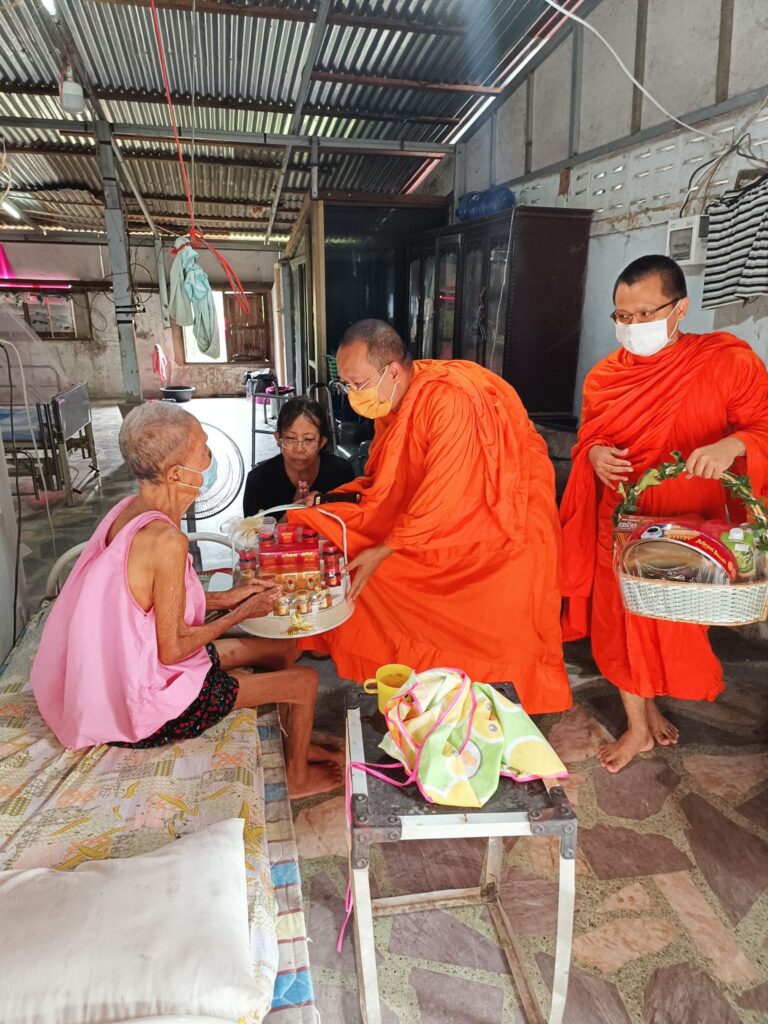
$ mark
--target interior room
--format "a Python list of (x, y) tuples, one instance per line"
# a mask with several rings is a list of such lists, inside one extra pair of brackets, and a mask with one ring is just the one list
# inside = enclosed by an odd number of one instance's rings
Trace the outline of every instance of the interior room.
[(0, 944), (2, 1024), (343, 1024), (762, 1024), (768, 1016), (768, 6), (760, 0), (31, 0), (0, 0)]

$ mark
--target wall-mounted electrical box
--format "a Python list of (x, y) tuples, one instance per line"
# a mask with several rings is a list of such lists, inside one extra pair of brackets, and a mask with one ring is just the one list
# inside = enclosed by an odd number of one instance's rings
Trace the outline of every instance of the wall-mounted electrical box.
[(682, 265), (691, 265), (704, 264), (707, 244), (709, 218), (705, 215), (695, 215), (687, 217), (671, 219), (668, 224), (667, 247), (667, 254)]

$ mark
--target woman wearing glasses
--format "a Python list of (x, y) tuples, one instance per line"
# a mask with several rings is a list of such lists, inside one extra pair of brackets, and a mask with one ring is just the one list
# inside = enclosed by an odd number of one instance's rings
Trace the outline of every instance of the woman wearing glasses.
[(251, 516), (262, 510), (303, 500), (311, 491), (328, 492), (354, 479), (355, 474), (350, 462), (324, 450), (331, 435), (326, 414), (319, 404), (305, 397), (297, 397), (283, 404), (278, 417), (275, 439), (282, 452), (253, 468), (248, 475), (244, 495), (244, 516)]
[[(616, 773), (642, 751), (677, 742), (678, 730), (656, 709), (656, 696), (712, 701), (723, 689), (723, 671), (709, 644), (706, 627), (642, 618), (625, 612), (612, 567), (613, 511), (619, 500), (617, 485), (636, 481), (644, 471), (665, 461), (674, 449), (684, 453), (688, 473), (642, 494), (641, 514), (663, 517), (692, 513), (711, 519), (726, 519), (725, 497), (719, 480), (728, 468), (749, 474), (756, 495), (768, 490), (768, 375), (760, 358), (747, 344), (727, 332), (687, 333), (681, 325), (689, 306), (684, 273), (671, 258), (653, 254), (634, 261), (620, 275), (614, 287), (612, 318), (619, 348), (592, 368), (585, 380), (581, 422), (570, 480), (562, 501), (563, 551), (564, 638), (571, 641), (591, 634), (593, 656), (603, 675), (619, 689), (627, 716), (627, 731), (615, 742), (604, 745), (598, 753), (605, 769)], [(742, 507), (735, 522), (747, 517)]]

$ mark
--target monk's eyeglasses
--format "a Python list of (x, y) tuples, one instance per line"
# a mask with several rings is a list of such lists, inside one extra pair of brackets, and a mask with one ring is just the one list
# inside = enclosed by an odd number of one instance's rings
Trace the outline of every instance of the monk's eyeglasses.
[(635, 314), (613, 311), (610, 315), (610, 319), (615, 323), (626, 325), (636, 322), (640, 323), (649, 321), (655, 318), (656, 314), (669, 306), (679, 302), (681, 298), (675, 298), (652, 310), (645, 310)]
[(346, 384), (339, 380), (332, 381), (330, 386), (337, 391), (343, 394), (347, 394), (364, 390), (376, 377), (380, 377), (388, 368), (392, 364), (388, 363), (375, 373), (367, 380), (360, 385)]

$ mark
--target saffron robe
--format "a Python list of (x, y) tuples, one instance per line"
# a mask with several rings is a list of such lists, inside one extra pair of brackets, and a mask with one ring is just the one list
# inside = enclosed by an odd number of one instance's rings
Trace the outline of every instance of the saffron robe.
[[(649, 698), (662, 694), (685, 699), (714, 699), (723, 688), (722, 669), (710, 647), (707, 627), (642, 618), (624, 611), (613, 567), (613, 512), (620, 499), (617, 492), (599, 482), (587, 457), (594, 444), (629, 449), (633, 480), (668, 458), (671, 450), (680, 450), (686, 459), (694, 450), (734, 434), (746, 444), (746, 458), (738, 459), (732, 469), (749, 474), (756, 495), (765, 494), (768, 481), (768, 374), (761, 360), (746, 343), (723, 331), (705, 335), (683, 334), (677, 343), (650, 357), (638, 357), (621, 348), (596, 365), (586, 377), (578, 442), (573, 451), (573, 469), (562, 501), (563, 549), (564, 638), (569, 641), (591, 634), (593, 656), (602, 674), (623, 691)], [(681, 476), (643, 492), (639, 513), (663, 517), (688, 513), (721, 520), (728, 515), (737, 523), (747, 518), (744, 508), (727, 502), (721, 482)]]
[[(417, 361), (410, 386), (397, 410), (377, 420), (365, 476), (336, 490), (361, 494), (361, 503), (329, 506), (347, 523), (349, 559), (369, 547), (385, 543), (395, 550), (379, 566), (357, 599), (353, 616), (334, 631), (301, 641), (302, 647), (330, 653), (341, 676), (361, 683), (385, 663), (405, 663), (419, 672), (434, 667), (458, 667), (480, 682), (512, 681), (527, 713), (557, 712), (571, 705), (571, 695), (562, 655), (559, 578), (559, 526), (554, 494), (554, 476), (545, 443), (537, 433), (515, 391), (499, 377), (474, 363), (459, 361)], [(341, 545), (341, 525), (314, 509), (289, 512), (289, 519), (309, 525)]]

